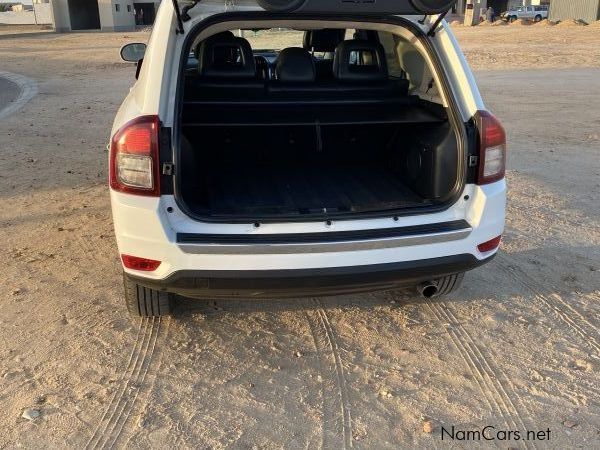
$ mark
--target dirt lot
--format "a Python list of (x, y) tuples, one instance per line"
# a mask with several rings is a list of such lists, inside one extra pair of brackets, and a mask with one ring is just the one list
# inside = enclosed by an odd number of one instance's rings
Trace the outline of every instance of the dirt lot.
[[(72, 34), (59, 36), (25, 29), (19, 36), (0, 28), (0, 70), (22, 74), (37, 81), (40, 93), (19, 111), (0, 122), (0, 262), (2, 281), (0, 285), (0, 447), (63, 447), (312, 448), (435, 448), (471, 446), (466, 442), (441, 440), (440, 427), (477, 431), (489, 424), (499, 430), (551, 430), (549, 442), (498, 441), (485, 444), (508, 448), (599, 448), (600, 430), (600, 27), (550, 27), (536, 26), (456, 28), (456, 32), (472, 64), (489, 107), (505, 122), (510, 140), (508, 226), (502, 252), (492, 264), (469, 274), (461, 291), (444, 301), (422, 301), (403, 291), (284, 301), (181, 302), (173, 318), (158, 320), (130, 320), (125, 313), (106, 185), (106, 143), (115, 111), (133, 81), (133, 69), (118, 62), (118, 48), (123, 43), (148, 39), (146, 34)], [(20, 417), (26, 407), (41, 412), (34, 421)], [(433, 434), (422, 431), (426, 421), (432, 421)]]

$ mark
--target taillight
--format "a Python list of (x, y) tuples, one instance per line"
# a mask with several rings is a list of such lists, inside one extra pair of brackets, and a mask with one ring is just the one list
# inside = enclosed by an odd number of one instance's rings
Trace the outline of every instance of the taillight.
[(122, 192), (148, 196), (160, 196), (159, 159), (159, 128), (160, 124), (158, 116), (141, 116), (129, 122), (116, 132), (111, 141), (110, 158), (110, 185), (112, 189)]
[(123, 263), (125, 267), (130, 269), (142, 271), (154, 271), (160, 266), (161, 262), (159, 261), (123, 254), (121, 256)]
[(505, 131), (499, 120), (489, 112), (485, 111), (479, 111), (477, 115), (477, 119), (480, 136), (480, 150), (479, 171), (477, 180), (477, 184), (482, 185), (492, 183), (503, 179), (505, 175), (506, 157), (506, 136)]

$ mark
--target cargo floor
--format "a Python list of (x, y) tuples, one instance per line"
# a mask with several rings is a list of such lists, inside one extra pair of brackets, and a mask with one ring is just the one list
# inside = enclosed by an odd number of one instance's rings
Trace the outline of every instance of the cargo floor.
[(213, 216), (271, 216), (275, 215), (298, 216), (312, 214), (379, 211), (418, 206), (423, 206), (426, 202), (403, 184), (397, 175), (379, 165), (348, 165), (333, 169), (329, 167), (317, 168), (298, 168), (274, 166), (260, 167), (233, 167), (212, 169), (206, 172), (203, 185), (196, 194), (194, 199), (186, 198), (187, 204), (197, 213)]

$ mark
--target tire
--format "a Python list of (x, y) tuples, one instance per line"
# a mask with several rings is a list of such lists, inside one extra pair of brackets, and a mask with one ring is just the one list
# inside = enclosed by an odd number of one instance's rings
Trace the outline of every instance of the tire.
[(171, 314), (173, 299), (172, 294), (165, 292), (156, 290), (142, 286), (134, 282), (124, 273), (123, 276), (126, 306), (131, 316), (138, 317), (157, 317)]
[(464, 272), (460, 273), (443, 277), (437, 280), (436, 279), (438, 290), (435, 296), (437, 297), (442, 296), (448, 295), (454, 292), (459, 289), (463, 281), (464, 277)]
[(517, 20), (517, 17), (513, 16), (510, 16), (508, 20), (510, 24), (511, 23), (512, 23)]
[(461, 273), (450, 275), (429, 281), (430, 282), (423, 283), (417, 286), (417, 290), (421, 296), (427, 299), (435, 298), (448, 295), (458, 290), (462, 283), (464, 276), (464, 272)]
[(534, 19), (534, 23), (535, 21), (536, 23), (541, 21), (542, 20), (542, 16), (540, 15), (536, 15)]

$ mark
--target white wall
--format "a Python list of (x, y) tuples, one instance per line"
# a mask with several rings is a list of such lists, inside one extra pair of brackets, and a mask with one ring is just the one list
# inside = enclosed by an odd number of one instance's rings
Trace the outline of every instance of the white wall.
[[(132, 0), (112, 0), (112, 7), (113, 19), (114, 27), (115, 31), (126, 31), (135, 29), (135, 20), (133, 2)], [(118, 12), (116, 11), (115, 4), (120, 4), (120, 11)], [(128, 5), (129, 5), (131, 11), (126, 10)]]
[(52, 8), (50, 3), (41, 3), (34, 5), (35, 9), (35, 13), (37, 17), (37, 24), (53, 24), (52, 13)]
[(19, 12), (9, 11), (7, 12), (0, 12), (0, 23), (5, 24), (34, 24), (34, 16), (32, 11), (25, 11)]
[[(133, 0), (98, 0), (98, 6), (101, 28), (104, 31), (129, 31), (135, 29), (135, 18), (133, 12)], [(70, 31), (71, 27), (69, 13), (68, 0), (50, 0), (53, 7), (54, 21), (56, 30), (61, 32)], [(116, 11), (115, 3), (120, 4), (120, 12)], [(127, 12), (127, 4), (131, 5), (131, 12)]]

